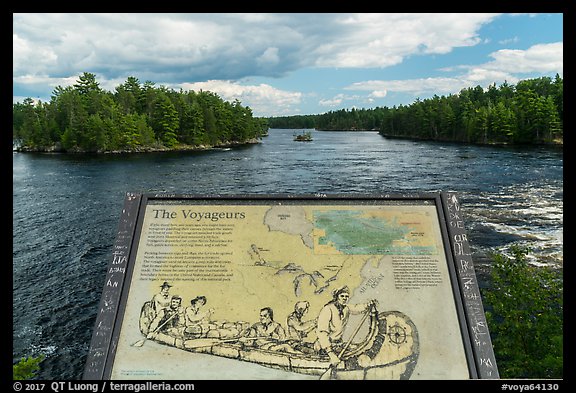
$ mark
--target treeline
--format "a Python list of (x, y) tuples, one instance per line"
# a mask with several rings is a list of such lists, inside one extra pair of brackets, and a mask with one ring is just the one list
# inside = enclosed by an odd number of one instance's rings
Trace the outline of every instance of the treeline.
[(457, 95), (437, 96), (422, 100), (418, 99), (410, 105), (390, 108), (386, 107), (332, 111), (324, 114), (269, 118), (268, 123), (271, 128), (315, 128), (319, 130), (377, 130), (384, 136), (488, 144), (496, 143), (526, 144), (556, 143), (563, 140), (563, 79), (558, 75), (554, 78), (544, 77), (520, 81), (515, 86), (505, 82), (497, 87), (495, 83), (485, 90), (480, 86), (463, 89)]
[[(271, 117), (267, 119), (270, 128), (297, 129), (303, 128), (311, 129), (313, 128), (320, 129), (318, 126), (318, 119), (323, 116), (327, 116), (328, 114), (322, 115), (299, 115), (289, 116)], [(350, 129), (348, 128), (343, 128), (340, 130), (346, 129)]]
[(268, 127), (265, 119), (255, 118), (250, 108), (242, 106), (238, 99), (231, 103), (223, 100), (217, 94), (207, 91), (176, 91), (162, 86), (158, 87), (148, 80), (142, 85), (136, 77), (130, 77), (112, 92), (101, 89), (94, 74), (84, 72), (74, 85), (63, 88), (59, 86), (54, 90), (50, 102), (35, 102), (29, 97), (21, 103), (13, 103), (13, 138), (18, 141), (23, 150), (54, 150), (92, 152), (119, 151), (133, 151), (180, 148), (190, 146), (214, 146), (244, 143), (264, 135)]

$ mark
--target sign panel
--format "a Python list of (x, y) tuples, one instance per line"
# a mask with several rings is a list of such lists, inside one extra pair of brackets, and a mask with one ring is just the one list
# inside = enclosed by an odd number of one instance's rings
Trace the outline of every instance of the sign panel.
[(146, 195), (128, 194), (121, 227), (129, 230), (120, 236), (110, 266), (84, 377), (88, 379), (200, 380), (205, 379), (447, 379), (498, 378), (491, 345), (455, 194), (407, 196), (244, 196)]

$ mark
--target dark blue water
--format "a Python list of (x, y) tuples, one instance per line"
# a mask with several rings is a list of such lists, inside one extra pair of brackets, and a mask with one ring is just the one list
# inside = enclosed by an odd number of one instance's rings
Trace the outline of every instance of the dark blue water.
[(491, 251), (505, 252), (513, 243), (533, 248), (533, 262), (563, 265), (563, 153), (561, 149), (486, 147), (386, 139), (374, 132), (313, 132), (313, 142), (293, 142), (293, 130), (272, 130), (261, 144), (231, 149), (181, 153), (155, 153), (112, 155), (74, 155), (13, 153), (13, 355), (15, 360), (23, 356), (45, 354), (39, 379), (81, 379), (106, 272), (126, 192), (160, 192), (204, 194), (341, 194), (458, 192), (478, 274), (489, 265)]

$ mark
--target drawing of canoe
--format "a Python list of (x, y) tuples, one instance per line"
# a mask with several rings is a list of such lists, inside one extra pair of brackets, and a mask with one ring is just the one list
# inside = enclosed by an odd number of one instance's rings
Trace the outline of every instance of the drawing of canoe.
[(398, 311), (378, 312), (374, 307), (370, 315), (368, 332), (365, 338), (349, 347), (340, 358), (342, 362), (332, 369), (327, 355), (322, 355), (317, 352), (308, 353), (295, 353), (284, 350), (264, 349), (250, 345), (251, 340), (239, 337), (233, 338), (194, 338), (190, 339), (159, 333), (153, 338), (154, 341), (192, 352), (206, 354), (258, 364), (262, 366), (302, 374), (324, 376), (329, 369), (332, 379), (409, 379), (417, 363), (419, 352), (419, 343), (417, 330), (410, 318)]

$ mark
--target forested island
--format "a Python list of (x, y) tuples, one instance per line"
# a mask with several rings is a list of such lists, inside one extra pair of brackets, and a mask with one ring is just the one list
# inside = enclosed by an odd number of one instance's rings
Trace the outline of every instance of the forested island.
[(36, 102), (30, 98), (13, 105), (13, 138), (17, 143), (17, 149), (21, 151), (102, 152), (127, 152), (198, 149), (254, 143), (267, 133), (268, 128), (281, 128), (350, 131), (373, 130), (386, 137), (485, 144), (563, 144), (563, 79), (557, 74), (555, 78), (545, 77), (524, 80), (512, 85), (505, 82), (499, 86), (492, 84), (486, 90), (479, 86), (463, 89), (457, 94), (418, 100), (409, 105), (368, 109), (343, 109), (322, 114), (261, 118), (254, 117), (250, 108), (244, 106), (237, 100), (231, 103), (208, 91), (176, 91), (147, 81), (142, 84), (136, 77), (129, 77), (112, 92), (101, 89), (94, 74), (84, 72), (73, 86), (54, 88), (50, 102)]
[(368, 130), (377, 131), (382, 135), (388, 137), (472, 143), (477, 144), (563, 144), (563, 79), (557, 74), (555, 78), (546, 77), (524, 80), (512, 85), (505, 82), (499, 86), (492, 84), (486, 90), (479, 86), (462, 89), (459, 94), (444, 96), (436, 96), (422, 100), (418, 99), (410, 105), (402, 105), (391, 107), (379, 107), (372, 109), (344, 109), (317, 115), (306, 115), (268, 118), (269, 128), (314, 128), (318, 130), (342, 130), (351, 131)]
[(55, 88), (49, 102), (35, 102), (29, 97), (21, 103), (13, 103), (13, 138), (19, 151), (93, 152), (128, 152), (196, 149), (254, 143), (267, 132), (266, 119), (254, 117), (250, 108), (244, 106), (237, 100), (231, 103), (224, 100), (214, 93), (206, 91), (174, 91), (163, 86), (157, 87), (150, 80), (142, 84), (136, 77), (130, 77), (113, 92), (102, 90), (94, 74), (84, 72), (73, 86)]

